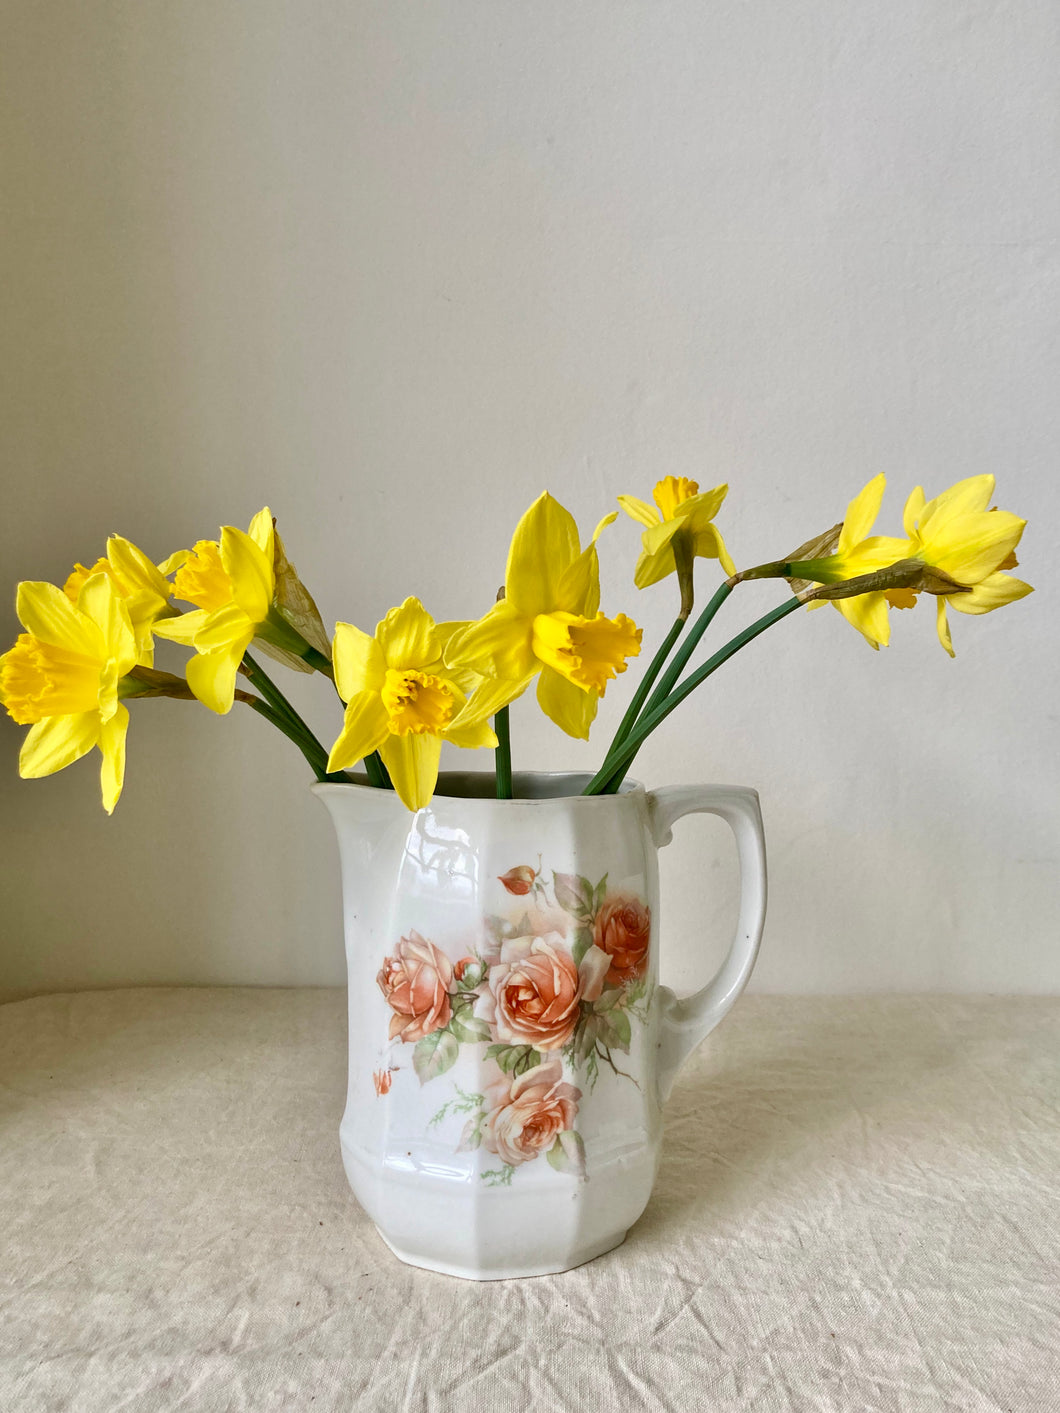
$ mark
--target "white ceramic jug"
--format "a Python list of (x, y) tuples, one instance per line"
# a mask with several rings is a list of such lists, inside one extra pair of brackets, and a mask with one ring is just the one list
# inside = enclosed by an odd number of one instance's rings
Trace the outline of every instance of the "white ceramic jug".
[[(628, 783), (618, 795), (581, 797), (587, 775), (516, 774), (514, 800), (495, 800), (492, 774), (441, 774), (432, 804), (411, 815), (391, 791), (351, 783), (314, 786), (334, 819), (341, 853), (349, 990), (349, 1085), (339, 1139), (352, 1190), (395, 1255), (410, 1264), (466, 1278), (491, 1279), (554, 1273), (572, 1268), (617, 1246), (648, 1203), (658, 1161), (663, 1102), (683, 1061), (725, 1014), (747, 982), (758, 952), (767, 901), (764, 841), (757, 794), (745, 787), (694, 785), (648, 791)], [(736, 940), (714, 980), (683, 1000), (657, 982), (658, 848), (670, 841), (673, 822), (696, 811), (720, 815), (734, 829), (743, 880)]]

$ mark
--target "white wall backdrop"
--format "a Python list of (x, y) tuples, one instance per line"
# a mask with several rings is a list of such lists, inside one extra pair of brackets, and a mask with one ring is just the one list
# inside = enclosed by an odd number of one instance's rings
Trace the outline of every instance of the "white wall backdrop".
[[(560, 0), (335, 0), (97, 0), (3, 5), (1, 428), (3, 640), (13, 639), (15, 581), (62, 577), (117, 529), (158, 557), (269, 505), (326, 615), (367, 625), (411, 591), (442, 617), (477, 616), (493, 598), (514, 520), (545, 486), (567, 502), (587, 532), (620, 491), (644, 494), (667, 472), (732, 485), (721, 523), (738, 564), (776, 556), (841, 517), (847, 499), (879, 470), (891, 478), (884, 516), (896, 528), (906, 490), (996, 472), (1000, 503), (1030, 519), (1020, 558), (1036, 595), (980, 621), (954, 616), (955, 663), (938, 646), (930, 603), (894, 619), (892, 648), (875, 655), (832, 610), (795, 616), (732, 663), (646, 748), (635, 772), (652, 785), (702, 778), (760, 787), (772, 851), (771, 919), (755, 985), (768, 990), (1052, 990), (1059, 984), (1056, 561), (1060, 264), (1060, 12), (1051, 0), (641, 4)], [(4, 720), (2, 749), (3, 994), (140, 983), (338, 984), (343, 978), (338, 877), (330, 826), (291, 747), (243, 708), (220, 720), (196, 705), (164, 701), (134, 705), (126, 792), (112, 820), (102, 814), (93, 762), (36, 783), (15, 779), (19, 730)], [(721, 831), (692, 821), (664, 856), (667, 978), (689, 986), (718, 956), (734, 914), (733, 858)], [(563, 738), (527, 703), (512, 709), (517, 766), (585, 767), (597, 760), (626, 698), (613, 687), (589, 747)], [(632, 613), (656, 642), (673, 615), (672, 584), (639, 595), (630, 581), (639, 533), (625, 520), (604, 540), (605, 609)], [(330, 740), (339, 720), (323, 681), (294, 680), (292, 693)], [(745, 623), (781, 591), (756, 584), (729, 601), (724, 625)]]

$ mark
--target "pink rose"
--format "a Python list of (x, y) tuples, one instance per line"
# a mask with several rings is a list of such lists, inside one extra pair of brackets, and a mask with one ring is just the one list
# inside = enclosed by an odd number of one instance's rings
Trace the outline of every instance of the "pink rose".
[(504, 1077), (487, 1087), (485, 1097), (487, 1114), (482, 1132), (483, 1146), (507, 1165), (516, 1166), (533, 1159), (552, 1146), (559, 1134), (573, 1128), (582, 1091), (562, 1079), (562, 1065), (558, 1056), (550, 1056), (548, 1060), (520, 1075), (510, 1082)]
[(499, 1040), (508, 1044), (528, 1044), (540, 1050), (559, 1050), (571, 1037), (578, 1020), (581, 1000), (594, 1001), (601, 993), (609, 959), (595, 947), (590, 947), (577, 967), (558, 932), (542, 936), (511, 939), (502, 944), (499, 961), (489, 968), (488, 987), (481, 995), (475, 1012), (492, 1025)]
[(407, 1042), (417, 1041), (448, 1024), (452, 1016), (448, 992), (453, 982), (453, 968), (448, 958), (432, 943), (413, 930), (408, 937), (402, 937), (396, 948), (396, 956), (386, 958), (377, 978), (378, 985), (394, 1013), (389, 1028), (390, 1040), (398, 1037)]
[(606, 898), (597, 914), (594, 925), (594, 944), (609, 956), (611, 965), (606, 980), (613, 985), (619, 985), (643, 976), (647, 968), (651, 926), (650, 910), (636, 895), (617, 893)]

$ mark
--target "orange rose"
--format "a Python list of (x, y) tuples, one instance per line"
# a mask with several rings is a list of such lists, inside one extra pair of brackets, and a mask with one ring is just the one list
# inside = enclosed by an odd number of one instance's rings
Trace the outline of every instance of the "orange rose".
[(613, 985), (620, 985), (643, 976), (647, 968), (651, 926), (650, 909), (636, 896), (622, 893), (607, 896), (599, 911), (594, 922), (594, 943), (611, 958), (607, 981)]
[(485, 1096), (487, 1113), (482, 1132), (482, 1145), (508, 1165), (516, 1166), (533, 1159), (551, 1147), (559, 1134), (573, 1128), (582, 1092), (562, 1079), (562, 1065), (558, 1056), (551, 1056), (548, 1060), (516, 1077), (510, 1084), (506, 1077), (487, 1087)]
[(529, 1044), (540, 1050), (558, 1050), (571, 1038), (579, 1017), (580, 1000), (595, 1000), (601, 993), (608, 960), (594, 947), (589, 948), (580, 966), (576, 966), (559, 933), (550, 933), (542, 937), (521, 937), (503, 942), (499, 962), (489, 968), (488, 989), (482, 993), (475, 1013), (490, 1022), (499, 1040), (508, 1044)]
[(376, 980), (386, 1000), (394, 1011), (389, 1028), (390, 1040), (398, 1037), (407, 1042), (417, 1041), (448, 1024), (452, 1016), (448, 991), (453, 982), (453, 968), (448, 958), (432, 943), (413, 930), (398, 943), (395, 957), (386, 958)]

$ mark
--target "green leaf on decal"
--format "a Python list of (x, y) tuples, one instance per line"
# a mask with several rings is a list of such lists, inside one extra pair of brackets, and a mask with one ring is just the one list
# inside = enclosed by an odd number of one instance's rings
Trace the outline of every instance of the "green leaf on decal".
[(549, 1163), (555, 1170), (581, 1177), (585, 1176), (585, 1153), (584, 1144), (580, 1134), (573, 1130), (568, 1130), (560, 1134), (546, 1154)]
[(593, 887), (583, 876), (553, 872), (554, 892), (557, 904), (578, 920), (582, 922), (591, 922), (593, 913)]
[(449, 1025), (449, 1030), (459, 1042), (473, 1044), (490, 1040), (490, 1030), (488, 1025), (484, 1020), (475, 1017), (467, 1009), (459, 1014), (454, 1014)]
[(422, 1084), (441, 1075), (452, 1067), (458, 1057), (459, 1047), (456, 1037), (447, 1030), (440, 1029), (425, 1037), (416, 1044), (413, 1053), (414, 1069)]
[(586, 953), (593, 944), (593, 934), (591, 928), (586, 925), (581, 925), (575, 932), (571, 950), (572, 958), (576, 967), (580, 964)]
[(527, 1045), (515, 1046), (494, 1043), (486, 1050), (486, 1058), (496, 1060), (503, 1072), (515, 1075), (521, 1074), (541, 1063), (541, 1055), (532, 1047)]

